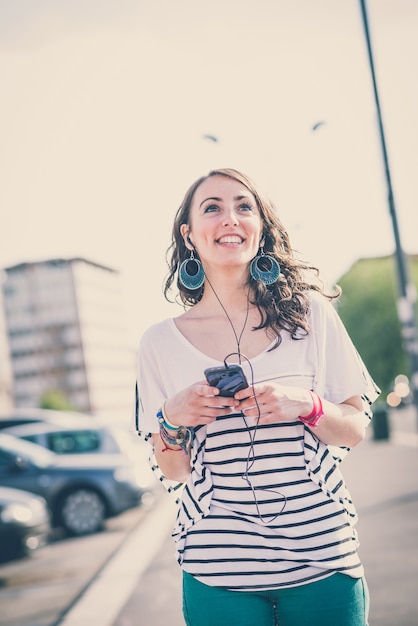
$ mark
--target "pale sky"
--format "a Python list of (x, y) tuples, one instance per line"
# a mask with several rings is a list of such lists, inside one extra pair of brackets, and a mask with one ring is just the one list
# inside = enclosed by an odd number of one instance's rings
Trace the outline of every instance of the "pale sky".
[[(174, 214), (189, 184), (215, 166), (242, 169), (259, 183), (275, 202), (295, 248), (321, 269), (327, 280), (337, 280), (359, 257), (392, 254), (394, 246), (372, 88), (359, 2), (353, 0), (61, 0), (0, 0), (0, 192), (1, 228), (0, 267), (44, 258), (82, 256), (122, 271), (132, 335), (135, 341), (150, 323), (182, 311), (165, 303), (161, 287), (166, 271), (165, 258)], [(368, 0), (367, 6), (397, 212), (404, 250), (418, 253), (418, 194), (416, 178), (418, 139), (418, 2), (414, 0)], [(216, 136), (216, 143), (204, 138), (208, 134)]]

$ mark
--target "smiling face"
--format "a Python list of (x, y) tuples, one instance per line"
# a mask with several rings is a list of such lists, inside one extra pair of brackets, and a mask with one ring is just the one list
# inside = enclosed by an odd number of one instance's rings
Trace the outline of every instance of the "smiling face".
[(188, 249), (196, 249), (206, 271), (212, 266), (225, 266), (234, 267), (243, 265), (247, 266), (257, 253), (262, 235), (262, 222), (255, 198), (246, 186), (234, 179), (221, 175), (217, 175), (205, 179), (195, 191), (190, 209), (189, 223), (181, 225), (181, 233)]

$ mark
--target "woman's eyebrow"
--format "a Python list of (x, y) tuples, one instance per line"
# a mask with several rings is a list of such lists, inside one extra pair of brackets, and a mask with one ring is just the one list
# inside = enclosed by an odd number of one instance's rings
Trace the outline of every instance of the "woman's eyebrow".
[(205, 199), (200, 203), (199, 207), (200, 206), (201, 207), (205, 202), (209, 200), (222, 201), (222, 199), (218, 197), (209, 197)]
[[(201, 202), (199, 206), (201, 207), (206, 201), (210, 200), (215, 201), (222, 202), (222, 198), (218, 197), (208, 197)], [(242, 195), (234, 197), (234, 201), (239, 201), (243, 199), (250, 199), (250, 196), (245, 195)]]

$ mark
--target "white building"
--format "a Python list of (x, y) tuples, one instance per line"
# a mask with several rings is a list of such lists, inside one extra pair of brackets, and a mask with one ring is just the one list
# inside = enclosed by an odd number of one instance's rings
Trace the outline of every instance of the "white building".
[(42, 396), (48, 391), (61, 391), (74, 408), (97, 415), (101, 414), (119, 416), (125, 420), (131, 411), (135, 370), (135, 352), (129, 345), (120, 275), (117, 271), (82, 258), (73, 258), (24, 263), (5, 268), (6, 278), (3, 284), (4, 309), (13, 377), (13, 394), (15, 407), (39, 406)]
[[(11, 365), (9, 353), (9, 348), (7, 336), (2, 294), (2, 290), (0, 287), (0, 412), (9, 410), (13, 407), (12, 390), (12, 378)], [(6, 278), (5, 273), (0, 271), (0, 285)]]

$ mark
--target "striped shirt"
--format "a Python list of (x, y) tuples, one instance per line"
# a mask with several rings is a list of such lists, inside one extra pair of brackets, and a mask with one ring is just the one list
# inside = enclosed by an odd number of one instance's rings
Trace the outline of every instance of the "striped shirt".
[[(333, 450), (322, 442), (299, 420), (258, 425), (257, 420), (234, 414), (218, 419), (210, 425), (195, 428), (191, 453), (191, 474), (179, 497), (179, 511), (173, 534), (181, 567), (204, 583), (239, 591), (272, 589), (298, 585), (341, 572), (356, 578), (364, 574), (357, 552), (356, 512), (340, 471), (339, 458), (348, 450)], [(354, 395), (363, 395), (366, 418), (368, 422), (370, 403), (376, 399), (378, 393), (332, 305), (321, 297), (313, 295), (309, 319), (312, 333), (297, 342), (283, 331), (281, 345), (273, 351), (266, 350), (251, 360), (251, 368), (246, 371), (249, 380), (256, 382), (269, 381), (312, 389), (331, 402), (341, 402)], [(219, 363), (203, 354), (187, 341), (170, 318), (153, 326), (142, 337), (139, 355), (137, 409), (135, 413), (135, 429), (146, 438), (160, 429), (155, 414), (165, 399), (200, 379), (205, 368)], [(176, 490), (175, 484), (169, 483), (168, 490)]]

